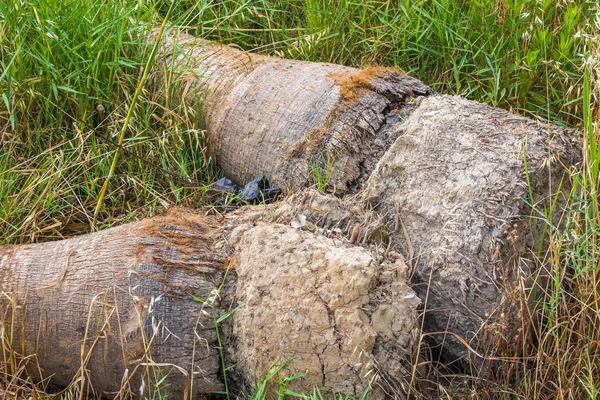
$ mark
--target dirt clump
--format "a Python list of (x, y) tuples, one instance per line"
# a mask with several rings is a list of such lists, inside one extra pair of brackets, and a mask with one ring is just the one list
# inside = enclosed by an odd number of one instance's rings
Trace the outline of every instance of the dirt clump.
[[(235, 356), (245, 376), (265, 377), (271, 369), (283, 365), (280, 373), (284, 376), (306, 373), (301, 379), (293, 381), (291, 389), (310, 389), (315, 385), (326, 391), (359, 394), (373, 381), (383, 385), (389, 390), (402, 391), (408, 378), (418, 331), (417, 307), (420, 302), (405, 282), (407, 272), (402, 262), (381, 262), (367, 249), (354, 246), (344, 241), (280, 224), (259, 224), (249, 229), (245, 224), (232, 233), (235, 249), (234, 260), (238, 277), (237, 286), (237, 298), (245, 304), (233, 316), (233, 334), (237, 338)], [(388, 376), (393, 376), (395, 381), (389, 381)]]

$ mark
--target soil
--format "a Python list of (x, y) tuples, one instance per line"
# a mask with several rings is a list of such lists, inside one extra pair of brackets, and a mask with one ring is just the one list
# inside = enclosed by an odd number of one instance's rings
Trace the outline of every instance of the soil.
[[(307, 374), (290, 385), (293, 390), (309, 390), (316, 385), (323, 390), (358, 395), (374, 380), (381, 384), (386, 376), (392, 376), (403, 381), (408, 377), (418, 335), (417, 305), (421, 302), (405, 282), (409, 270), (399, 257), (395, 263), (378, 261), (368, 249), (354, 246), (344, 240), (323, 237), (317, 233), (310, 232), (284, 225), (261, 223), (249, 229), (242, 225), (235, 233), (235, 264), (238, 275), (237, 298), (245, 304), (234, 316), (234, 334), (237, 339), (235, 357), (246, 376), (265, 376), (276, 367), (283, 365), (282, 375)], [(403, 391), (401, 384), (390, 385), (387, 381), (386, 387), (398, 391)]]

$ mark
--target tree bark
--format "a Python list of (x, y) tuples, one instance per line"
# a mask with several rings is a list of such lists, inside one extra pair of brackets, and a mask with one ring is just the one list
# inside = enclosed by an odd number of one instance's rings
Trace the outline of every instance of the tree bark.
[(415, 106), (410, 103), (414, 97), (432, 95), (433, 91), (421, 82), (394, 69), (376, 68), (358, 69), (333, 64), (296, 61), (258, 55), (237, 50), (229, 46), (215, 45), (183, 33), (173, 33), (166, 37), (162, 55), (167, 68), (174, 68), (185, 81), (184, 86), (195, 88), (188, 90), (188, 101), (201, 104), (210, 146), (214, 152), (219, 165), (227, 176), (239, 184), (244, 184), (264, 172), (273, 187), (297, 189), (313, 184), (316, 171), (324, 175), (331, 171), (328, 183), (338, 191), (357, 190), (394, 139), (385, 126), (407, 116)]
[[(28, 370), (36, 379), (50, 378), (54, 385), (67, 386), (78, 379), (82, 388), (106, 395), (131, 392), (143, 398), (167, 391), (172, 398), (180, 398), (192, 388), (196, 396), (224, 389), (218, 375), (220, 364), (217, 341), (211, 309), (195, 300), (192, 295), (206, 301), (223, 281), (227, 264), (227, 256), (215, 249), (215, 221), (211, 218), (201, 218), (190, 212), (176, 210), (163, 216), (67, 240), (42, 244), (0, 247), (0, 323), (9, 342), (5, 343), (3, 361), (14, 367), (18, 361), (15, 357), (28, 358)], [(222, 305), (219, 298), (214, 305), (220, 315), (226, 305)], [(166, 377), (159, 389), (151, 385)]]

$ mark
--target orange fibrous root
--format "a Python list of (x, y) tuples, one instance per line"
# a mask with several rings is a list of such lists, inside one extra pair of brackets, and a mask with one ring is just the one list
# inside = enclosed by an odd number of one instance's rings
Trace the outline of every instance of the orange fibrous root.
[(370, 66), (353, 73), (341, 72), (332, 73), (331, 76), (334, 81), (340, 88), (341, 95), (344, 100), (350, 102), (354, 102), (358, 100), (361, 92), (365, 89), (373, 91), (377, 91), (377, 90), (373, 83), (374, 79), (379, 78), (384, 78), (391, 74), (397, 74), (404, 75), (404, 72), (397, 68)]
[(378, 91), (373, 82), (377, 78), (385, 78), (393, 74), (402, 75), (406, 74), (401, 70), (397, 68), (369, 66), (355, 72), (334, 72), (330, 74), (331, 79), (340, 87), (340, 92), (342, 100), (340, 106), (334, 109), (323, 124), (316, 127), (306, 134), (304, 138), (293, 145), (287, 153), (287, 157), (296, 157), (306, 151), (313, 153), (322, 143), (329, 131), (332, 123), (337, 117), (340, 111), (351, 103), (356, 103), (365, 92), (370, 91), (376, 92)]

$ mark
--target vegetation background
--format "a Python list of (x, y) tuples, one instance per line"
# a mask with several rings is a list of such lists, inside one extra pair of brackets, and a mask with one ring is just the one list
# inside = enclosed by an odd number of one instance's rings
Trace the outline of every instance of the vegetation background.
[[(599, 269), (600, 209), (598, 199), (600, 150), (598, 114), (600, 90), (600, 6), (596, 0), (275, 0), (124, 0), (0, 0), (0, 243), (11, 244), (53, 240), (86, 232), (103, 184), (109, 173), (116, 142), (151, 50), (145, 39), (148, 25), (160, 24), (173, 4), (168, 24), (186, 26), (192, 34), (258, 52), (290, 58), (358, 66), (372, 65), (395, 66), (424, 81), (439, 92), (459, 95), (578, 129), (585, 142), (585, 164), (571, 170), (572, 189), (569, 211), (562, 216), (566, 230), (550, 225), (552, 210), (533, 207), (532, 217), (546, 220), (550, 246), (537, 251), (540, 270), (552, 277), (541, 298), (537, 312), (544, 316), (522, 354), (506, 365), (493, 382), (482, 379), (472, 393), (475, 397), (596, 399), (600, 396), (600, 273)], [(152, 215), (171, 205), (210, 206), (218, 197), (206, 187), (220, 174), (205, 151), (200, 112), (177, 105), (171, 94), (183, 89), (169, 71), (158, 68), (151, 72), (126, 128), (124, 146), (98, 218), (100, 229)], [(22, 373), (0, 364), (0, 388), (4, 385), (6, 395), (33, 390)], [(167, 77), (168, 86), (159, 88), (151, 84), (160, 73)]]

